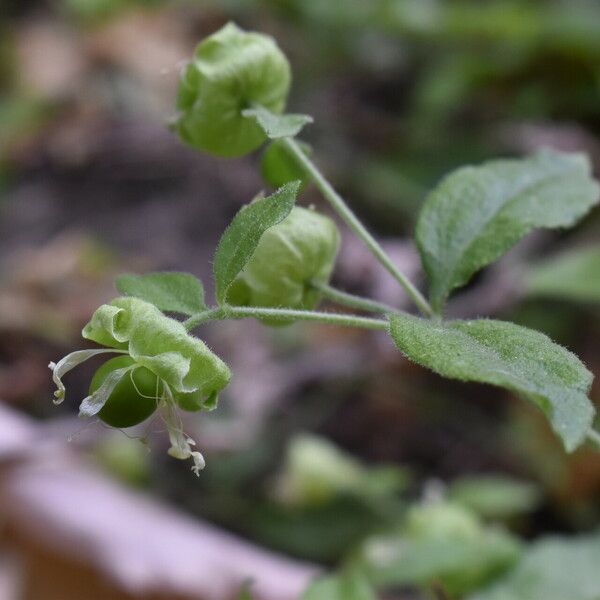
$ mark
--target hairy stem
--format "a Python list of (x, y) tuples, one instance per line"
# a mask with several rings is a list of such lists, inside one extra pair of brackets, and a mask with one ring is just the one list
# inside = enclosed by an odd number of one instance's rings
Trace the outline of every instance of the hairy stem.
[(339, 313), (289, 309), (254, 307), (222, 306), (224, 307), (213, 308), (193, 316), (183, 323), (189, 331), (199, 324), (211, 320), (221, 320), (247, 318), (265, 318), (285, 321), (294, 320), (299, 320), (341, 325), (360, 328), (384, 330), (388, 330), (389, 324), (387, 320)]
[(314, 182), (326, 199), (354, 233), (363, 240), (372, 253), (402, 286), (422, 313), (427, 316), (433, 316), (434, 312), (425, 298), (406, 276), (401, 272), (378, 242), (368, 231), (329, 182), (321, 173), (311, 160), (307, 157), (293, 138), (283, 138), (283, 142), (291, 155)]
[(184, 326), (188, 331), (205, 322), (208, 321), (221, 318), (221, 314), (223, 309), (220, 307), (214, 307), (193, 315), (183, 322)]
[(386, 304), (367, 298), (345, 292), (327, 284), (319, 283), (311, 283), (312, 287), (320, 291), (324, 297), (338, 304), (365, 311), (384, 314), (399, 312), (398, 310)]

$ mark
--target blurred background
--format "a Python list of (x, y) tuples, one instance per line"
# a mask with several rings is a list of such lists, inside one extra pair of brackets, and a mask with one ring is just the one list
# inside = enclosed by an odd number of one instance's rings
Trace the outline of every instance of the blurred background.
[[(211, 257), (218, 238), (238, 208), (266, 187), (260, 177), (260, 155), (222, 161), (184, 147), (168, 129), (179, 73), (199, 40), (229, 21), (274, 35), (290, 59), (295, 75), (289, 110), (312, 114), (316, 123), (304, 131), (318, 163), (407, 273), (423, 283), (417, 254), (409, 239), (425, 193), (450, 169), (494, 157), (521, 155), (543, 146), (587, 152), (600, 176), (600, 2), (569, 0), (1, 0), (0, 23), (0, 600), (67, 600), (147, 598), (293, 600), (317, 572), (342, 566), (364, 570), (386, 599), (595, 600), (600, 596), (600, 503), (600, 454), (586, 448), (567, 457), (539, 412), (507, 392), (490, 387), (446, 381), (406, 362), (383, 335), (302, 324), (272, 329), (247, 321), (204, 326), (202, 336), (230, 365), (235, 376), (215, 413), (189, 416), (185, 426), (206, 456), (207, 468), (197, 480), (186, 465), (166, 456), (167, 440), (159, 422), (125, 434), (77, 419), (77, 408), (97, 364), (84, 365), (69, 375), (70, 395), (62, 406), (54, 407), (48, 362), (85, 345), (79, 331), (97, 306), (115, 296), (114, 276), (122, 271), (187, 270), (201, 277), (210, 294)], [(574, 231), (531, 234), (497, 264), (488, 268), (450, 302), (449, 315), (494, 316), (537, 328), (577, 353), (594, 373), (600, 373), (600, 213), (594, 212)], [(405, 307), (409, 301), (360, 244), (346, 234), (334, 282), (344, 289)], [(579, 280), (570, 282), (558, 265), (574, 259)], [(327, 211), (315, 189), (308, 187), (302, 199)]]

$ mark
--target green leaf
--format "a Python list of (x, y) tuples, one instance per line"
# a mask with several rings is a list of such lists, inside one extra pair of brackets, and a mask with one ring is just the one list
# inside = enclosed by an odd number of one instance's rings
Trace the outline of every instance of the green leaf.
[(295, 137), (304, 127), (304, 126), (313, 122), (313, 117), (303, 114), (285, 114), (281, 115), (268, 110), (262, 106), (250, 109), (246, 109), (242, 113), (244, 117), (256, 120), (257, 124), (262, 128), (267, 137), (273, 140), (286, 137)]
[(263, 234), (271, 227), (277, 224), (287, 217), (293, 208), (300, 184), (298, 180), (283, 186), (272, 195), (262, 198), (242, 207), (224, 233), (220, 240), (215, 254), (213, 267), (215, 279), (217, 301), (222, 304), (225, 300), (228, 289), (238, 275), (244, 268), (254, 252)]
[(593, 419), (594, 409), (587, 396), (593, 376), (576, 356), (541, 333), (511, 323), (484, 319), (467, 321), (436, 322), (402, 314), (391, 316), (391, 335), (397, 347), (413, 361), (429, 368), (442, 376), (467, 381), (477, 381), (507, 388), (534, 402), (546, 415), (568, 451), (574, 450), (584, 439)]
[[(382, 516), (381, 503), (377, 506), (349, 496), (340, 496), (326, 504), (297, 507), (284, 506), (281, 502), (266, 502), (257, 507), (247, 518), (248, 531), (263, 544), (282, 552), (310, 561), (332, 563), (338, 561), (347, 554), (349, 548), (353, 547), (373, 531), (389, 525), (389, 512)], [(390, 503), (385, 502), (386, 510), (390, 507)]]
[(157, 272), (143, 275), (129, 274), (120, 275), (116, 281), (117, 290), (123, 295), (136, 297), (149, 302), (164, 311), (186, 314), (191, 315), (206, 309), (204, 298), (204, 290), (201, 282), (191, 274), (178, 272)]
[[(274, 187), (279, 187), (291, 181), (301, 180), (301, 190), (307, 185), (308, 181), (307, 175), (298, 165), (294, 157), (289, 154), (282, 140), (274, 140), (266, 149), (261, 158), (261, 173), (264, 180)], [(298, 144), (305, 155), (309, 156), (313, 153), (311, 146), (298, 140)]]
[(448, 491), (448, 498), (485, 518), (492, 519), (504, 519), (534, 510), (539, 504), (541, 499), (541, 491), (538, 486), (533, 483), (519, 481), (503, 475), (480, 475), (476, 476), (467, 476), (453, 482)]
[(361, 546), (356, 556), (357, 562), (373, 584), (379, 587), (393, 587), (413, 585), (425, 588), (436, 582), (440, 583), (452, 598), (459, 597), (489, 581), (512, 566), (520, 557), (521, 547), (519, 541), (502, 529), (495, 527), (484, 527), (474, 514), (459, 506), (443, 502), (434, 502), (412, 507), (408, 512), (407, 521), (399, 531), (370, 537)]
[(469, 596), (470, 600), (598, 600), (600, 596), (600, 533), (568, 539), (557, 537), (549, 537), (534, 543), (518, 565), (499, 581), (486, 590)]
[(426, 588), (436, 582), (441, 583), (445, 591), (450, 592), (452, 598), (461, 597), (465, 593), (477, 588), (493, 579), (511, 566), (519, 557), (520, 547), (517, 540), (505, 532), (491, 529), (474, 540), (455, 540), (451, 538), (408, 540), (401, 537), (373, 540), (370, 549), (375, 556), (379, 553), (387, 558), (377, 567), (373, 566), (369, 574), (375, 586), (390, 587), (416, 585)]
[(313, 582), (302, 596), (302, 600), (376, 600), (376, 596), (374, 591), (366, 579), (361, 573), (354, 570), (350, 570), (339, 575), (322, 577), (317, 579)]
[(464, 167), (448, 175), (426, 199), (416, 227), (416, 239), (424, 266), (430, 280), (430, 298), (435, 311), (440, 311), (451, 290), (466, 283), (475, 272), (499, 257), (533, 228), (554, 228), (571, 226), (584, 216), (598, 200), (600, 193), (599, 185), (591, 178), (589, 161), (584, 155), (561, 153), (545, 150), (522, 160), (494, 160), (477, 167)]
[(252, 582), (248, 581), (243, 584), (241, 589), (235, 599), (236, 600), (253, 600), (253, 596), (251, 590)]
[(408, 475), (406, 471), (395, 465), (372, 467), (368, 467), (324, 438), (309, 434), (298, 434), (290, 440), (281, 474), (278, 479), (277, 489), (280, 500), (290, 505), (303, 507), (325, 505), (341, 495), (353, 496), (367, 501), (371, 499), (392, 498), (400, 491), (407, 487)]
[(527, 291), (530, 295), (541, 296), (584, 302), (600, 302), (600, 245), (569, 252), (534, 266), (525, 275)]

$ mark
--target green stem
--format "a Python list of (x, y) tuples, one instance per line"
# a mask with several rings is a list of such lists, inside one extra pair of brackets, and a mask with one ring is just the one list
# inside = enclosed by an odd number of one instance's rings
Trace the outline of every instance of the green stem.
[(423, 314), (427, 316), (433, 316), (434, 312), (428, 302), (412, 283), (397, 267), (378, 242), (368, 231), (347, 205), (343, 199), (335, 190), (314, 164), (301, 149), (293, 138), (283, 138), (283, 143), (291, 155), (314, 182), (326, 199), (354, 233), (363, 240), (373, 254), (402, 286), (412, 299)]
[(215, 307), (193, 315), (182, 323), (188, 331), (205, 322), (211, 320), (220, 318), (223, 311), (222, 307)]
[(348, 293), (326, 284), (316, 282), (311, 284), (312, 287), (320, 291), (324, 297), (341, 305), (370, 312), (386, 314), (399, 312), (398, 310), (386, 304), (367, 298)]
[(248, 318), (265, 318), (284, 321), (295, 320), (311, 321), (330, 324), (370, 329), (387, 330), (389, 325), (387, 320), (328, 312), (322, 312), (303, 310), (255, 307), (224, 306), (199, 313), (191, 317), (183, 325), (189, 330), (199, 324), (209, 320), (218, 320)]
[(588, 429), (587, 437), (588, 441), (592, 443), (595, 447), (595, 448), (600, 450), (600, 433), (592, 429), (590, 429), (589, 431)]

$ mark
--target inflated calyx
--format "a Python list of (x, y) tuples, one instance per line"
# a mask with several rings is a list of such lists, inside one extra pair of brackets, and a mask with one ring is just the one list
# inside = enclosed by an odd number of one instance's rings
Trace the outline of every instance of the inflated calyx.
[(136, 298), (128, 297), (116, 299), (99, 307), (82, 331), (83, 337), (103, 345), (106, 349), (77, 351), (50, 365), (57, 388), (55, 395), (57, 404), (64, 399), (65, 391), (62, 376), (80, 363), (98, 354), (112, 352), (123, 355), (105, 362), (91, 381), (89, 395), (81, 402), (80, 411), (81, 416), (98, 416), (108, 424), (118, 427), (128, 427), (143, 421), (159, 408), (168, 430), (172, 445), (169, 453), (178, 458), (193, 458), (196, 471), (204, 466), (204, 461), (200, 453), (192, 450), (193, 441), (181, 431), (175, 408), (179, 406), (187, 410), (213, 409), (219, 393), (228, 383), (231, 375), (228, 366), (200, 340), (190, 335), (181, 323), (166, 316), (152, 304)]
[(287, 59), (270, 36), (242, 30), (233, 23), (229, 23), (197, 45), (193, 59), (183, 71), (178, 90), (177, 106), (179, 114), (175, 123), (175, 129), (184, 141), (196, 148), (220, 156), (231, 157), (244, 155), (259, 147), (265, 140), (265, 134), (254, 119), (243, 117), (242, 111), (260, 105), (277, 114), (284, 111), (291, 81), (290, 67)]
[(313, 285), (327, 283), (332, 273), (340, 243), (339, 231), (331, 219), (312, 210), (295, 206), (285, 219), (265, 232), (250, 260), (229, 289), (227, 297), (228, 304), (243, 306), (281, 307), (308, 310), (314, 308), (320, 298), (320, 293)]

